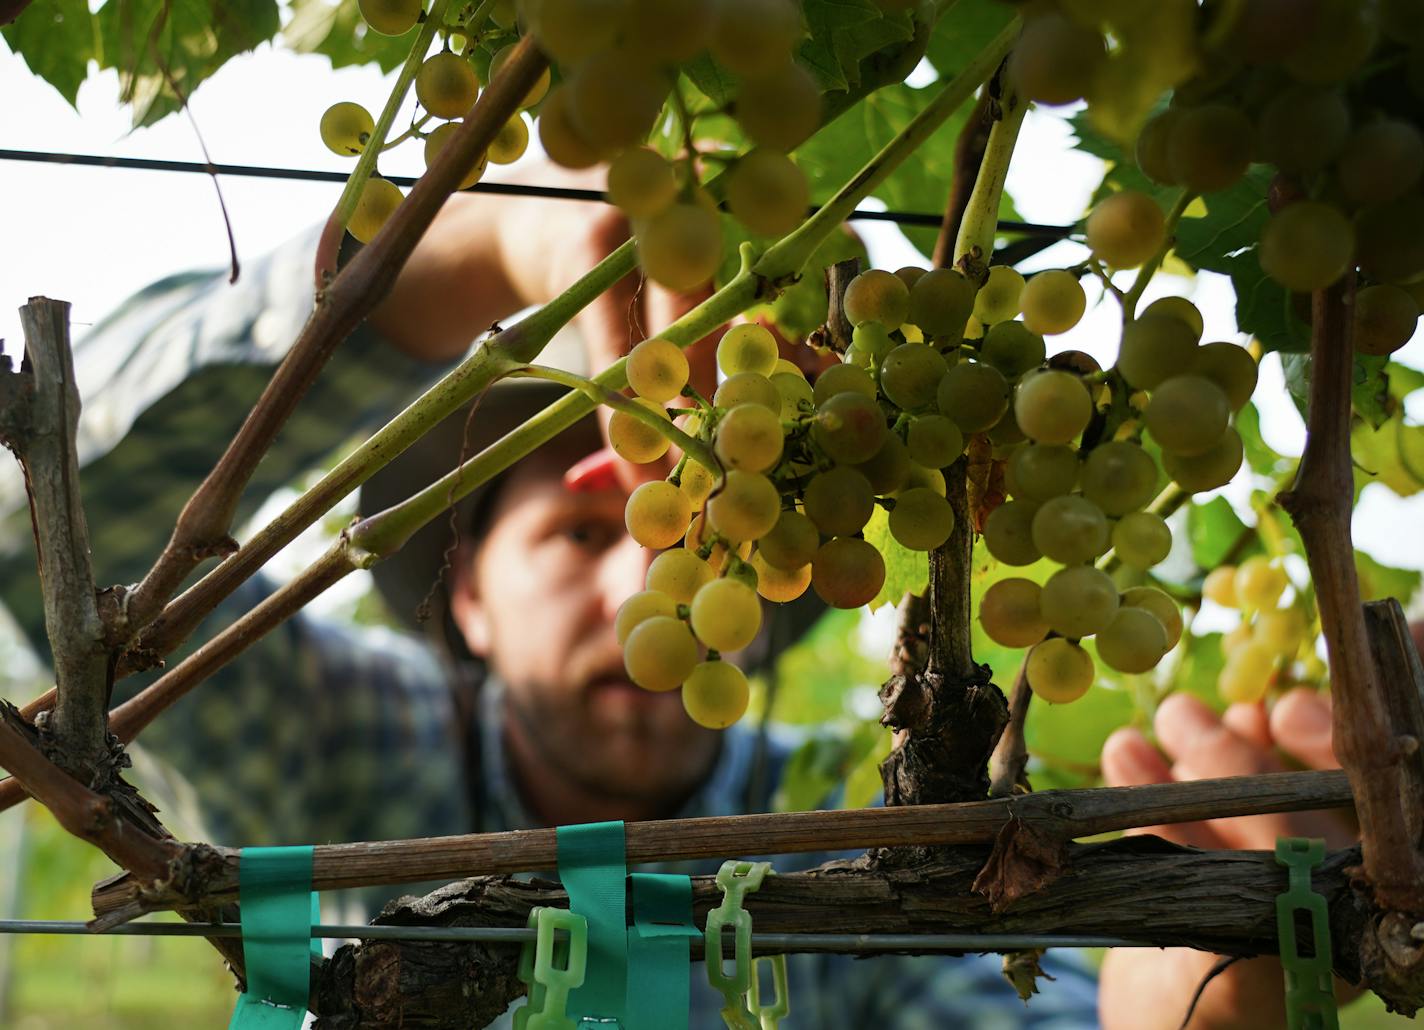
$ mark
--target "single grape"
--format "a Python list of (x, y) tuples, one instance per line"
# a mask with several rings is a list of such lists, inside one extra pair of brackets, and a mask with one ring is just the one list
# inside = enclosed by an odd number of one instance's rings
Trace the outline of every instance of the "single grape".
[(1269, 610), (1263, 610), (1258, 614), (1253, 632), (1255, 640), (1268, 647), (1276, 654), (1289, 659), (1294, 657), (1306, 639), (1307, 629), (1305, 617), (1297, 607)]
[(865, 462), (854, 464), (854, 468), (862, 473), (870, 483), (873, 493), (877, 495), (891, 494), (903, 488), (908, 480), (912, 463), (905, 445), (896, 433), (887, 432), (880, 448), (872, 458)]
[(1202, 346), (1195, 353), (1191, 371), (1216, 383), (1225, 392), (1232, 411), (1239, 411), (1249, 401), (1257, 383), (1258, 373), (1256, 362), (1247, 349), (1227, 341), (1216, 341)]
[(948, 371), (945, 360), (937, 350), (922, 343), (907, 343), (896, 348), (885, 358), (880, 370), (880, 386), (887, 399), (903, 410), (914, 410), (934, 405), (940, 381)]
[(1403, 347), (1414, 335), (1420, 314), (1420, 309), (1414, 298), (1405, 290), (1391, 284), (1378, 284), (1363, 288), (1356, 294), (1354, 310), (1354, 347), (1360, 353), (1376, 356), (1385, 356)]
[(785, 603), (799, 598), (810, 586), (812, 575), (812, 565), (808, 562), (795, 569), (787, 570), (778, 568), (767, 563), (760, 549), (751, 555), (750, 563), (757, 571), (758, 579), (756, 590), (765, 599), (774, 603)]
[(857, 392), (842, 392), (830, 397), (819, 406), (811, 429), (815, 441), (832, 460), (844, 464), (856, 464), (871, 459), (881, 447), (887, 430), (884, 416), (877, 402)]
[[(610, 445), (625, 460), (638, 464), (645, 464), (656, 460), (666, 453), (670, 445), (669, 439), (656, 428), (628, 413), (616, 409), (611, 416), (608, 432)], [(643, 398), (633, 398), (635, 403), (669, 421), (667, 413), (661, 405)]]
[(727, 197), (728, 207), (733, 216), (754, 233), (772, 236), (781, 236), (791, 231), (806, 218), (809, 202), (809, 187), (805, 175), (786, 154), (770, 149), (757, 149), (746, 155), (733, 166), (727, 181)]
[(870, 482), (865, 475), (856, 469), (846, 466), (840, 466), (815, 475), (805, 489), (804, 496), (805, 513), (823, 534), (828, 536), (849, 535), (860, 531), (870, 519), (874, 509), (874, 496)]
[(1027, 19), (1022, 33), (1009, 58), (1008, 71), (1020, 93), (1026, 98), (1050, 105), (1068, 104), (1080, 99), (1088, 92), (1099, 69), (1108, 58), (1102, 34), (1051, 10)]
[[(538, 104), (548, 93), (551, 82), (551, 73), (548, 67), (545, 67), (538, 80), (519, 104), (520, 109), (528, 109)], [(493, 82), (499, 75), (513, 54), (517, 44), (510, 44), (497, 51), (491, 59), (489, 70), (489, 81)]]
[(716, 21), (716, 3), (712, 0), (624, 0), (628, 11), (621, 43), (627, 54), (664, 64), (677, 64), (695, 57), (710, 41)]
[(996, 323), (985, 334), (981, 348), (981, 361), (998, 368), (1008, 380), (1015, 380), (1042, 364), (1046, 355), (1046, 348), (1042, 337), (1026, 328), (1023, 323), (1013, 320)]
[(937, 391), (937, 406), (941, 413), (953, 420), (965, 434), (985, 431), (998, 422), (1008, 408), (1009, 386), (1003, 374), (993, 366), (978, 362), (962, 361), (950, 367), (940, 382)]
[(425, 110), (436, 117), (446, 119), (460, 118), (469, 110), (478, 95), (479, 82), (475, 72), (468, 60), (450, 51), (444, 51), (429, 58), (423, 63), (415, 78), (415, 90), (418, 101)]
[[(722, 571), (729, 562), (731, 553), (724, 538), (718, 537), (713, 527), (709, 524), (705, 510), (693, 518), (684, 541), (684, 549), (695, 554), (707, 553), (706, 562), (715, 574)], [(752, 544), (748, 540), (734, 544), (735, 556), (744, 559), (750, 554)]]
[(653, 549), (670, 548), (684, 537), (692, 514), (690, 502), (677, 486), (664, 480), (655, 480), (640, 484), (629, 497), (625, 509), (625, 521), (630, 536), (642, 546)]
[(1094, 409), (1092, 400), (1080, 378), (1068, 372), (1048, 370), (1036, 373), (1020, 382), (1015, 392), (1014, 413), (1017, 423), (1028, 437), (1040, 443), (1065, 444), (1076, 438), (1087, 426), (1092, 417)]
[(1148, 672), (1158, 664), (1167, 651), (1167, 633), (1161, 622), (1150, 612), (1141, 607), (1120, 607), (1109, 624), (1095, 636), (1098, 657), (1109, 667), (1121, 673), (1136, 674)]
[(932, 490), (942, 497), (946, 495), (946, 486), (944, 476), (939, 469), (927, 468), (911, 461), (909, 471), (909, 475), (903, 489), (918, 487), (924, 487)]
[(645, 587), (647, 591), (659, 593), (672, 599), (675, 604), (690, 604), (699, 589), (716, 576), (711, 565), (691, 550), (683, 548), (664, 551), (655, 557), (650, 564), (645, 576)]
[(1165, 629), (1167, 634), (1167, 650), (1175, 647), (1183, 632), (1184, 625), (1179, 608), (1169, 595), (1156, 587), (1141, 586), (1131, 588), (1123, 593), (1120, 600), (1123, 606), (1143, 608), (1155, 616)]
[(1065, 270), (1047, 270), (1028, 278), (1022, 295), (1023, 325), (1029, 330), (1040, 335), (1065, 333), (1079, 323), (1086, 309), (1086, 295), (1076, 276)]
[(1415, 187), (1424, 173), (1424, 138), (1415, 126), (1402, 120), (1386, 119), (1361, 127), (1351, 136), (1337, 165), (1336, 172), (1346, 197), (1354, 204), (1361, 206), (1384, 203), (1397, 199)]
[(710, 280), (716, 271), (722, 256), (723, 233), (717, 213), (695, 203), (678, 202), (643, 223), (638, 234), (639, 255), (643, 268), (650, 278), (673, 290), (688, 291)]
[(1236, 594), (1243, 609), (1252, 610), (1263, 610), (1275, 607), (1289, 583), (1285, 572), (1265, 557), (1257, 555), (1247, 559), (1238, 566), (1235, 581)]
[(1155, 389), (1143, 416), (1148, 431), (1165, 453), (1190, 457), (1204, 454), (1220, 443), (1228, 426), (1230, 408), (1225, 392), (1215, 383), (1199, 375), (1180, 375), (1166, 380)]
[(599, 149), (617, 150), (640, 143), (647, 135), (658, 115), (670, 88), (670, 81), (660, 69), (629, 60), (622, 51), (608, 50), (596, 53), (581, 62), (570, 78), (568, 87), (572, 92), (570, 117), (582, 137)]
[(562, 64), (572, 65), (607, 47), (613, 42), (628, 14), (627, 0), (539, 0), (533, 4), (523, 4), (523, 13), (543, 52)]
[(1218, 691), (1224, 701), (1233, 704), (1258, 702), (1263, 698), (1271, 683), (1276, 659), (1270, 648), (1254, 641), (1246, 641), (1232, 651), (1218, 678)]
[(378, 33), (388, 36), (401, 36), (416, 25), (423, 11), (423, 0), (359, 0), (358, 8), (362, 17), (370, 27)]
[(983, 532), (983, 540), (991, 555), (1002, 564), (1013, 566), (1024, 566), (1032, 564), (1042, 557), (1033, 540), (1032, 525), (1038, 506), (1030, 502), (1022, 500), (1011, 500), (996, 507), (986, 520)]
[(952, 420), (942, 415), (929, 414), (916, 417), (910, 422), (906, 441), (909, 458), (920, 465), (931, 468), (941, 469), (950, 464), (963, 453), (965, 445), (964, 434)]
[(1234, 427), (1228, 427), (1219, 442), (1200, 455), (1186, 456), (1164, 452), (1162, 456), (1163, 469), (1170, 478), (1185, 490), (1196, 494), (1218, 488), (1230, 482), (1242, 465), (1244, 457), (1243, 441)]
[(1170, 552), (1172, 543), (1171, 531), (1166, 522), (1159, 516), (1151, 512), (1133, 511), (1123, 516), (1112, 529), (1112, 543), (1114, 551), (1124, 563), (1135, 568), (1148, 569), (1164, 560)]
[(329, 107), (321, 117), (319, 131), (322, 142), (333, 152), (342, 156), (353, 156), (361, 153), (374, 131), (375, 125), (371, 115), (360, 105), (353, 102), (340, 102)]
[(1344, 97), (1338, 90), (1308, 85), (1300, 85), (1278, 92), (1261, 112), (1257, 134), (1258, 157), (1291, 174), (1313, 173), (1325, 168), (1339, 153), (1348, 136), (1350, 128), (1350, 112)]
[(403, 198), (399, 188), (387, 180), (371, 177), (364, 185), (347, 227), (352, 236), (363, 243), (369, 243), (399, 206)]
[(1049, 444), (1028, 444), (1015, 450), (1009, 461), (1008, 474), (1014, 485), (1013, 495), (1040, 502), (1069, 493), (1075, 487), (1079, 474), (1078, 454), (1072, 447)]
[(1235, 586), (1236, 566), (1219, 566), (1208, 573), (1204, 579), (1202, 590), (1203, 597), (1226, 608), (1235, 609), (1239, 607)]
[[(461, 122), (450, 122), (436, 128), (426, 138), (424, 146), (424, 160), (427, 168), (433, 165), (441, 151), (447, 147), (460, 127)], [(487, 166), (487, 156), (480, 156), (458, 184), (457, 189), (468, 189), (480, 180)]]
[(504, 125), (489, 146), (486, 154), (488, 161), (497, 164), (511, 164), (523, 156), (527, 149), (529, 141), (529, 128), (521, 114), (515, 113)]
[(1360, 212), (1355, 219), (1358, 266), (1367, 276), (1379, 282), (1403, 285), (1415, 282), (1424, 276), (1424, 197), (1410, 195), (1395, 201), (1370, 207)]
[(713, 56), (724, 66), (738, 75), (753, 76), (769, 74), (790, 61), (793, 46), (803, 33), (799, 5), (789, 0), (720, 0), (710, 45)]
[(999, 449), (1010, 448), (1027, 440), (1026, 435), (1016, 420), (1011, 406), (1000, 419), (986, 431), (985, 435), (994, 448)]
[(1288, 289), (1305, 292), (1325, 287), (1337, 280), (1350, 266), (1355, 244), (1354, 232), (1349, 221), (1335, 207), (1315, 201), (1299, 201), (1288, 206), (1272, 217), (1263, 229), (1258, 250), (1260, 265), (1267, 275)]
[(824, 404), (832, 397), (839, 393), (852, 392), (874, 399), (877, 394), (876, 386), (874, 380), (868, 372), (853, 365), (843, 363), (830, 366), (822, 371), (815, 380), (813, 394), (815, 402), (818, 407)]
[(1077, 495), (1062, 495), (1045, 501), (1035, 514), (1030, 528), (1035, 548), (1045, 556), (1063, 564), (1076, 564), (1093, 560), (1107, 551), (1110, 541), (1110, 529), (1102, 510), (1090, 501)]
[(1134, 152), (1138, 167), (1150, 180), (1163, 185), (1178, 185), (1173, 175), (1168, 158), (1168, 145), (1173, 127), (1184, 111), (1178, 107), (1168, 107), (1145, 123), (1139, 133)]
[(724, 489), (709, 498), (706, 507), (706, 515), (711, 525), (720, 535), (735, 542), (754, 541), (765, 535), (775, 525), (780, 512), (780, 497), (774, 484), (764, 475), (734, 469), (726, 473)]
[(1113, 194), (1098, 202), (1087, 218), (1086, 235), (1089, 248), (1110, 267), (1124, 269), (1137, 267), (1158, 252), (1166, 241), (1165, 215), (1155, 201), (1145, 194), (1130, 190)]
[(615, 635), (620, 646), (626, 642), (628, 636), (637, 625), (654, 616), (676, 617), (678, 604), (668, 595), (656, 590), (644, 590), (632, 595), (620, 606), (615, 617)]
[(812, 386), (800, 375), (777, 371), (771, 377), (771, 381), (777, 390), (780, 401), (780, 415), (783, 420), (791, 420), (799, 417), (814, 408), (814, 394)]
[(654, 338), (640, 342), (630, 352), (625, 366), (629, 384), (639, 396), (658, 403), (666, 403), (679, 395), (689, 378), (689, 364), (681, 349), (669, 340)]
[(1032, 692), (1045, 702), (1056, 704), (1069, 703), (1083, 696), (1092, 685), (1096, 671), (1092, 658), (1080, 645), (1061, 638), (1053, 638), (1035, 645), (1028, 655), (1026, 666), (1026, 679)]
[(1124, 327), (1116, 367), (1126, 381), (1135, 389), (1152, 390), (1169, 378), (1190, 371), (1197, 356), (1197, 340), (1186, 323), (1170, 315), (1145, 313)]
[(584, 138), (572, 122), (570, 115), (570, 90), (561, 86), (549, 93), (538, 114), (537, 127), (541, 146), (552, 161), (565, 168), (576, 169), (589, 168), (603, 160), (605, 155), (596, 147)]
[(806, 565), (813, 559), (820, 544), (820, 535), (813, 521), (802, 513), (792, 510), (783, 510), (772, 530), (762, 537), (758, 543), (758, 552), (766, 563), (772, 567), (785, 571), (793, 571)]
[(1116, 586), (1107, 574), (1089, 565), (1076, 565), (1061, 569), (1052, 575), (1043, 586), (1040, 601), (1042, 615), (1051, 629), (1065, 637), (1076, 639), (1098, 633), (1110, 623), (1119, 606), (1119, 596)]
[(690, 718), (700, 726), (710, 729), (723, 729), (738, 721), (748, 708), (749, 686), (745, 675), (734, 664), (719, 660), (701, 662), (692, 670), (683, 686), (682, 697), (684, 708)]
[(977, 292), (972, 309), (973, 316), (983, 323), (994, 324), (1015, 318), (1022, 310), (1022, 294), (1026, 284), (1023, 276), (1014, 269), (1007, 266), (990, 266), (987, 279)]
[(902, 280), (908, 289), (913, 290), (916, 283), (931, 271), (918, 265), (907, 265), (896, 269), (894, 274)]
[(1049, 632), (1040, 610), (1041, 587), (1036, 582), (1023, 578), (1011, 577), (997, 581), (986, 590), (979, 606), (979, 620), (986, 634), (995, 642), (1005, 647), (1022, 648), (1038, 643)]
[(1306, 82), (1324, 84), (1341, 82), (1364, 63), (1373, 49), (1378, 36), (1376, 4), (1362, 4), (1357, 0), (1315, 0), (1311, 5), (1314, 17), (1310, 19), (1310, 30), (1302, 45), (1282, 62), (1292, 76)]
[(677, 182), (672, 164), (655, 151), (646, 147), (629, 147), (621, 152), (609, 165), (607, 177), (608, 199), (632, 218), (650, 218), (664, 210), (677, 199)]
[(954, 512), (945, 498), (927, 488), (912, 488), (898, 493), (895, 498), (895, 507), (890, 511), (888, 519), (889, 530), (896, 541), (910, 550), (928, 551), (943, 544), (950, 536), (955, 524)]
[(781, 457), (784, 440), (779, 414), (759, 404), (745, 403), (734, 407), (723, 416), (717, 426), (714, 439), (714, 448), (724, 467), (762, 473), (772, 468)]
[(742, 83), (735, 102), (734, 114), (746, 134), (760, 145), (783, 151), (791, 151), (813, 134), (819, 126), (821, 117), (821, 99), (819, 90), (812, 76), (797, 64), (789, 62), (768, 73), (747, 79)]
[(1099, 445), (1090, 452), (1083, 467), (1081, 480), (1083, 493), (1110, 516), (1118, 517), (1141, 508), (1151, 501), (1157, 492), (1158, 470), (1151, 456), (1138, 444), (1126, 441), (1114, 441)]
[(748, 371), (769, 377), (775, 368), (779, 356), (777, 342), (771, 332), (759, 324), (753, 322), (734, 325), (723, 335), (717, 346), (717, 363), (722, 372), (728, 376)]
[(845, 609), (859, 608), (873, 600), (884, 584), (885, 568), (883, 559), (874, 546), (861, 539), (853, 537), (838, 537), (821, 545), (812, 563), (812, 587), (820, 598), (829, 606)]
[(976, 295), (975, 285), (955, 269), (933, 269), (920, 276), (910, 285), (908, 319), (929, 337), (953, 339), (961, 335), (966, 321), (974, 310)]
[(856, 326), (866, 322), (877, 322), (886, 328), (896, 328), (907, 320), (909, 307), (909, 291), (901, 279), (893, 273), (882, 270), (871, 269), (856, 276), (847, 287), (843, 300), (843, 310), (847, 319)]
[(698, 659), (697, 643), (687, 625), (680, 619), (664, 615), (656, 615), (642, 621), (631, 630), (623, 646), (625, 666), (633, 682), (644, 689), (660, 692), (675, 689), (690, 675)]
[(1205, 193), (1227, 189), (1243, 177), (1251, 161), (1255, 128), (1250, 119), (1237, 108), (1223, 104), (1206, 104), (1185, 109), (1174, 125), (1168, 141), (1168, 158), (1174, 180), (1194, 192)]
[(1189, 327), (1193, 335), (1193, 342), (1200, 342), (1204, 329), (1203, 317), (1198, 307), (1184, 297), (1169, 295), (1154, 300), (1146, 306), (1138, 317), (1139, 322), (1144, 316), (1165, 316), (1175, 318)]
[(697, 592), (690, 605), (690, 621), (693, 632), (706, 647), (722, 652), (736, 652), (747, 646), (755, 637), (761, 626), (761, 606), (755, 591), (742, 583), (730, 578), (718, 578), (704, 584)]
[(754, 372), (740, 372), (726, 378), (714, 394), (713, 402), (715, 407), (722, 410), (728, 410), (742, 404), (757, 404), (779, 414), (781, 407), (781, 395), (774, 383), (764, 375)]
[(679, 489), (687, 496), (692, 510), (701, 511), (716, 482), (716, 478), (712, 472), (698, 462), (689, 458), (682, 469)]

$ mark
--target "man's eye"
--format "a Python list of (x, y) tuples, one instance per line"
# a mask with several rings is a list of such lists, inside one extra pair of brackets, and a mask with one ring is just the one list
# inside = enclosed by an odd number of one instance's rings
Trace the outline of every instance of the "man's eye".
[(609, 528), (602, 523), (594, 521), (583, 521), (568, 525), (564, 531), (564, 536), (573, 543), (581, 547), (592, 548), (605, 545), (608, 541), (611, 534)]

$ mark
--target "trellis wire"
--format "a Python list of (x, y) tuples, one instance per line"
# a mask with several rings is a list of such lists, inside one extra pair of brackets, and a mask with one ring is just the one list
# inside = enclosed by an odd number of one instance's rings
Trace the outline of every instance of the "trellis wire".
[[(344, 183), (349, 176), (343, 172), (250, 165), (216, 164), (142, 158), (126, 158), (97, 155), (0, 149), (0, 160), (77, 165), (81, 166), (164, 171), (321, 182)], [(606, 193), (594, 190), (494, 182), (479, 182), (465, 192), (608, 203)], [(848, 220), (889, 222), (918, 227), (939, 228), (943, 215), (917, 212), (857, 210), (848, 215)], [(1074, 227), (1002, 219), (998, 224), (1000, 231), (1065, 239), (1075, 231)], [(397, 186), (410, 187), (417, 179), (408, 176), (383, 176)]]
[[(1091, 935), (975, 934), (868, 934), (752, 933), (752, 946), (763, 949), (855, 952), (919, 950), (934, 951), (988, 951), (1062, 947), (1080, 948), (1153, 947), (1157, 946), (1124, 938)], [(321, 924), (312, 926), (312, 938), (515, 944), (535, 940), (536, 930), (525, 928), (493, 927), (449, 927)], [(135, 921), (97, 932), (81, 921), (37, 920), (0, 920), (0, 934), (29, 934), (86, 936), (109, 935), (240, 938), (242, 933), (241, 923), (200, 923)]]

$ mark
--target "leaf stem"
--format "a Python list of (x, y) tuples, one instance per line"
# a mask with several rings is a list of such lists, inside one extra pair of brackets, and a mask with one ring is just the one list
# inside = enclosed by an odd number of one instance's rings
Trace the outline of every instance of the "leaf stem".
[(1000, 116), (993, 124), (970, 198), (963, 215), (954, 250), (956, 265), (967, 264), (978, 275), (987, 274), (987, 267), (993, 252), (998, 219), (1007, 175), (1014, 150), (1029, 105), (1010, 87), (1006, 87), (999, 104)]

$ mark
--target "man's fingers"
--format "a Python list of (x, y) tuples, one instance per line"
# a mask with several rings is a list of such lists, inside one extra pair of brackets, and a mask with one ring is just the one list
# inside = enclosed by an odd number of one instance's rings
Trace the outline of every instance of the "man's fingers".
[(1233, 732), (1199, 699), (1187, 693), (1176, 693), (1167, 698), (1159, 707), (1154, 720), (1154, 728), (1165, 751), (1174, 761), (1174, 772), (1179, 780), (1256, 774), (1281, 768), (1268, 749), (1254, 744)]
[(1274, 746), (1267, 712), (1262, 702), (1232, 704), (1221, 717), (1221, 723), (1242, 739), (1264, 750), (1269, 750)]
[(1327, 697), (1308, 687), (1297, 687), (1278, 700), (1270, 715), (1270, 731), (1276, 743), (1287, 753), (1309, 767), (1317, 769), (1339, 769), (1332, 747), (1331, 709)]
[[(1105, 783), (1114, 787), (1173, 782), (1172, 771), (1160, 752), (1135, 728), (1125, 727), (1114, 732), (1105, 742), (1100, 760)], [(1147, 827), (1126, 831), (1130, 834), (1153, 834), (1183, 845), (1205, 848), (1220, 847), (1220, 842), (1203, 823)]]

